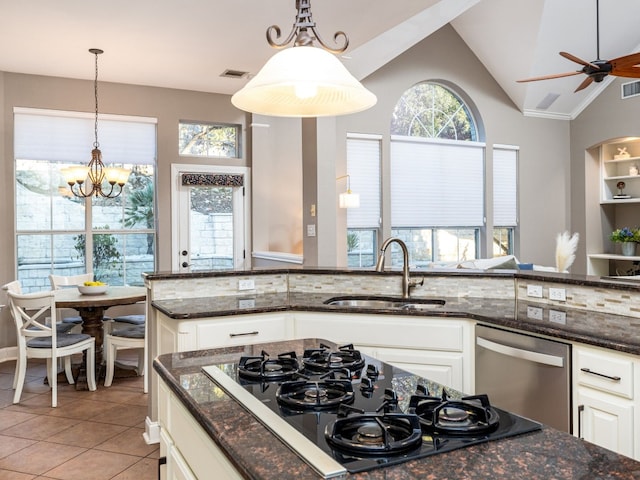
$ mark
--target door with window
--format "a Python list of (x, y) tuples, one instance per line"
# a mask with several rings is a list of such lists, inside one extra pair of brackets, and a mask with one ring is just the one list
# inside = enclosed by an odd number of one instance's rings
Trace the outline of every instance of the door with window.
[(173, 270), (179, 272), (190, 272), (208, 270), (227, 270), (248, 268), (247, 222), (248, 200), (247, 190), (245, 186), (248, 182), (248, 168), (215, 167), (196, 165), (172, 166), (174, 182), (173, 203), (173, 251), (172, 260)]

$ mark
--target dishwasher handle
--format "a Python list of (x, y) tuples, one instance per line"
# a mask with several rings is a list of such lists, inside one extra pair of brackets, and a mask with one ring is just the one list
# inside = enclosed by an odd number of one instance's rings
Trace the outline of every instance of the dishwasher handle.
[(564, 367), (564, 359), (563, 357), (525, 350), (494, 342), (481, 337), (476, 337), (476, 341), (477, 345), (487, 349), (504, 355), (555, 367)]

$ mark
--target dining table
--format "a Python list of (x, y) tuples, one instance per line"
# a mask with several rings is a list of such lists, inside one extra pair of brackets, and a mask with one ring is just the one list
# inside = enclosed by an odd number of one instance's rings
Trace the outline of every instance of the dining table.
[[(130, 305), (146, 300), (146, 288), (134, 286), (109, 286), (105, 292), (98, 294), (83, 294), (75, 287), (63, 288), (54, 291), (56, 308), (69, 308), (77, 310), (82, 320), (82, 332), (95, 338), (95, 351), (96, 381), (104, 376), (103, 365), (103, 319), (105, 310), (111, 307), (119, 305)], [(89, 390), (86, 378), (86, 350), (76, 383), (76, 390)]]

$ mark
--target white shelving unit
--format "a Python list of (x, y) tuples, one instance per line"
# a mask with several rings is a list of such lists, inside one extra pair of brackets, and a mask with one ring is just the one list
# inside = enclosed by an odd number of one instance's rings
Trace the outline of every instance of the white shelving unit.
[[(601, 204), (634, 203), (640, 203), (640, 141), (636, 140), (634, 141), (603, 145), (601, 149)], [(614, 198), (621, 192), (618, 186), (619, 182), (624, 182), (623, 193), (631, 198), (619, 199)], [(614, 158), (619, 155), (618, 148), (626, 148), (630, 156), (625, 158)]]

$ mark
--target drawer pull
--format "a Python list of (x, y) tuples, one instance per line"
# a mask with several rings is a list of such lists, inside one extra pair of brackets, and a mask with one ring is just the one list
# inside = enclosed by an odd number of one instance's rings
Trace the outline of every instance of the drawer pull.
[(621, 377), (617, 376), (611, 376), (593, 371), (588, 368), (581, 368), (580, 370), (583, 372), (594, 375), (602, 377), (616, 382), (620, 382), (621, 381)]
[(232, 338), (234, 337), (249, 336), (254, 336), (259, 334), (259, 331), (250, 331), (252, 332), (238, 333), (231, 333), (228, 335)]

